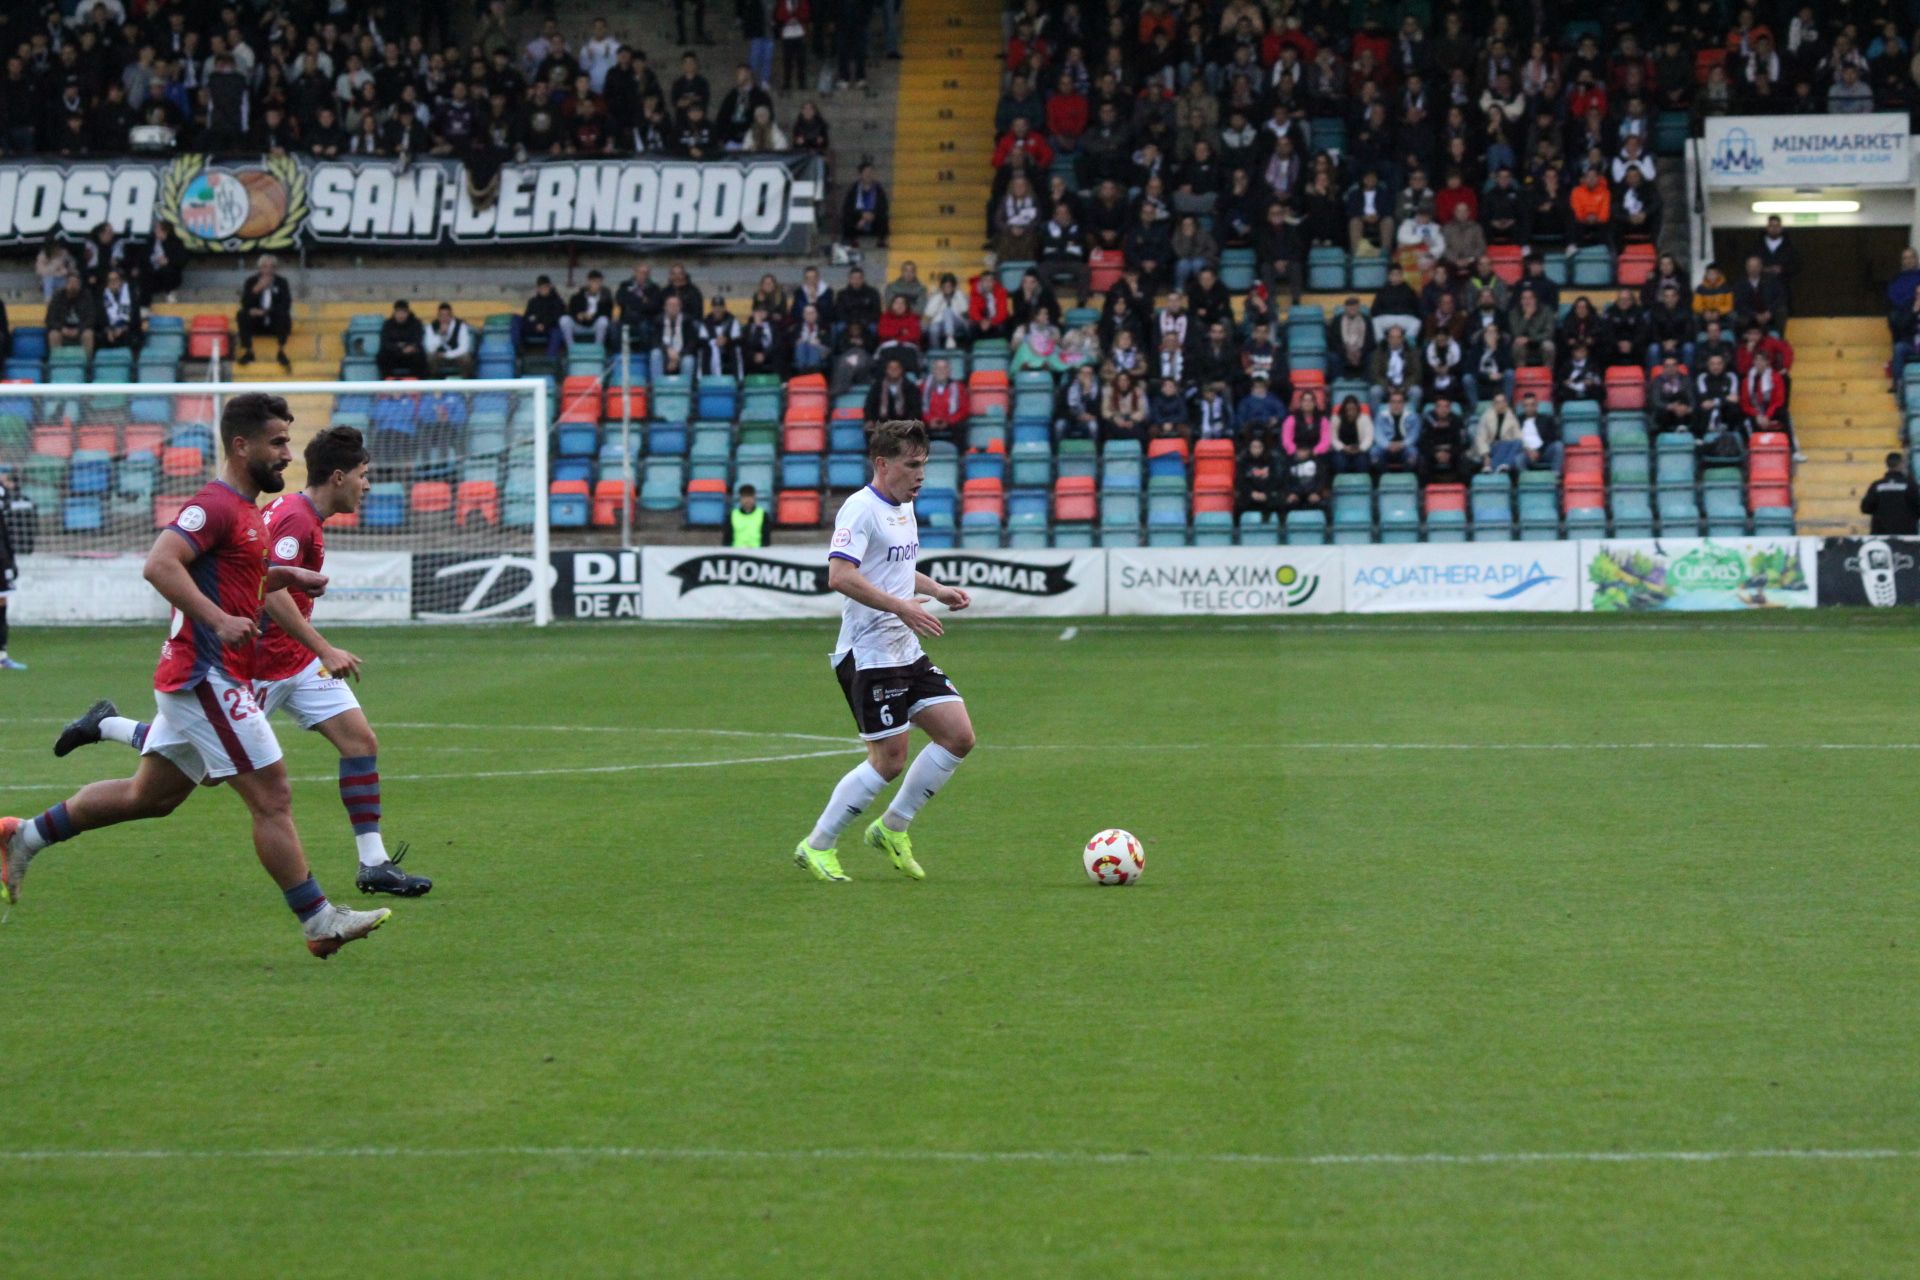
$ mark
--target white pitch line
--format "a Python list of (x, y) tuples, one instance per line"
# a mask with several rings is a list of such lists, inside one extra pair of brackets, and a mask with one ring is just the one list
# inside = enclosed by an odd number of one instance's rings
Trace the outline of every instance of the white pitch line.
[[(844, 755), (860, 749), (856, 744), (849, 744), (832, 750), (704, 761), (671, 761), (511, 770), (399, 774), (383, 773), (382, 780), (403, 782), (615, 774), (650, 771), (703, 769), (795, 761)], [(72, 782), (0, 783), (0, 791), (54, 791), (71, 786)], [(333, 783), (338, 781), (337, 774), (292, 777), (291, 781), (305, 783)]]
[[(852, 735), (829, 735), (773, 731), (621, 725), (535, 724), (383, 721), (377, 722), (380, 729), (505, 732), (551, 732), (593, 734), (648, 734), (670, 736), (696, 736), (852, 743), (859, 741)], [(0, 717), (0, 725), (65, 724), (72, 718), (46, 717)]]
[(1893, 1148), (1769, 1148), (1745, 1149), (1499, 1152), (1375, 1152), (1296, 1154), (1250, 1152), (1158, 1153), (1139, 1151), (989, 1150), (938, 1150), (831, 1148), (768, 1150), (689, 1147), (569, 1146), (505, 1145), (462, 1147), (265, 1148), (228, 1150), (171, 1148), (0, 1150), (0, 1163), (103, 1162), (269, 1162), (323, 1159), (397, 1160), (519, 1159), (526, 1160), (599, 1160), (637, 1162), (797, 1162), (971, 1164), (1145, 1165), (1160, 1164), (1278, 1167), (1521, 1166), (1555, 1164), (1708, 1164), (1756, 1161), (1852, 1163), (1903, 1162), (1920, 1159), (1920, 1150)]

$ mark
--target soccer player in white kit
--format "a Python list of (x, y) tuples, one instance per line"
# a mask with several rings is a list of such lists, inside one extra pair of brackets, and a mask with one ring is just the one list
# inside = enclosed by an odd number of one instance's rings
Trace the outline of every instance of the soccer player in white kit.
[[(905, 769), (906, 777), (885, 813), (866, 828), (864, 843), (886, 854), (897, 870), (917, 880), (925, 876), (913, 853), (908, 827), (923, 805), (944, 786), (976, 743), (965, 702), (953, 684), (923, 651), (919, 639), (943, 635), (943, 625), (923, 606), (931, 599), (956, 612), (971, 605), (968, 592), (939, 584), (916, 569), (919, 545), (913, 502), (923, 484), (929, 444), (923, 423), (897, 420), (879, 423), (868, 436), (873, 482), (847, 499), (836, 518), (829, 554), (829, 587), (846, 597), (840, 635), (831, 659), (869, 758), (841, 779), (811, 833), (795, 847), (794, 862), (821, 881), (847, 882), (837, 856), (837, 836)], [(916, 725), (931, 739), (908, 766), (908, 731)]]

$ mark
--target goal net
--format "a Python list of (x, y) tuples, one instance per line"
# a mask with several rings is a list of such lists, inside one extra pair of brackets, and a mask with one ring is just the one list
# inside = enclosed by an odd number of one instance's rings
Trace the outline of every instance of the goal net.
[(325, 527), (330, 588), (316, 611), (321, 621), (550, 621), (547, 445), (551, 383), (532, 378), (501, 381), (0, 384), (0, 478), (11, 496), (7, 518), (20, 573), (11, 613), (17, 623), (95, 623), (163, 620), (168, 609), (141, 577), (141, 565), (155, 537), (221, 466), (216, 425), (225, 399), (247, 391), (284, 395), (294, 416), (292, 464), (282, 493), (297, 494), (307, 485), (302, 450), (314, 433), (330, 426), (357, 426), (368, 440), (372, 488), (359, 513), (331, 518)]

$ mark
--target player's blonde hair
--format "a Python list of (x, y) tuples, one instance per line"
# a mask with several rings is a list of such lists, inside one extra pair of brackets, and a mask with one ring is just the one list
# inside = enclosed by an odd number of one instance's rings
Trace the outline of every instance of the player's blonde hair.
[(930, 445), (925, 426), (921, 421), (896, 419), (877, 423), (868, 431), (868, 453), (870, 458), (896, 458), (909, 450), (929, 451)]

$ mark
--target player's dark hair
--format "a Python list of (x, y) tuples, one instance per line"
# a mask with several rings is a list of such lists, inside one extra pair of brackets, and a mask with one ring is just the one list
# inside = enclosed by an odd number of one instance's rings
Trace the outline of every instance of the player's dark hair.
[(310, 486), (329, 482), (335, 472), (351, 472), (370, 459), (362, 434), (356, 427), (334, 426), (316, 434), (305, 447), (304, 457)]
[(929, 438), (923, 423), (916, 420), (889, 420), (878, 423), (870, 429), (868, 439), (868, 454), (870, 458), (896, 458), (908, 450), (930, 451)]
[(242, 393), (229, 398), (223, 405), (220, 425), (223, 450), (232, 453), (232, 441), (237, 437), (255, 439), (264, 433), (271, 422), (278, 421), (292, 424), (293, 417), (286, 400), (280, 396), (267, 393)]

